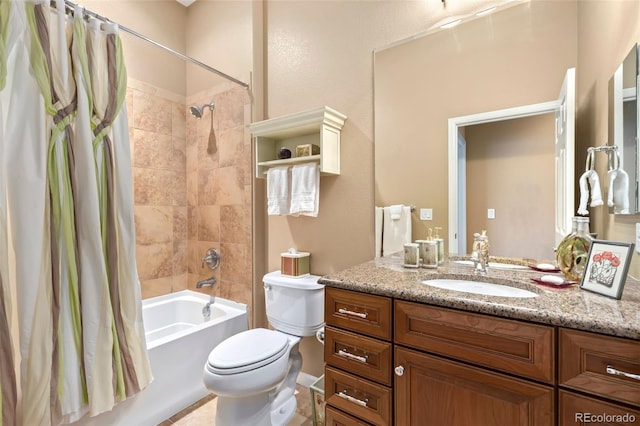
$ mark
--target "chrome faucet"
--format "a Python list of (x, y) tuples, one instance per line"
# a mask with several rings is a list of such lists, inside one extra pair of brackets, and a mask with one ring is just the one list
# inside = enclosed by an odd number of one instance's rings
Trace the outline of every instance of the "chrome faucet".
[(486, 230), (482, 230), (482, 234), (476, 233), (474, 235), (474, 242), (472, 248), (471, 260), (474, 264), (474, 270), (476, 274), (486, 274), (489, 261), (489, 242), (488, 237), (486, 234)]
[(212, 278), (205, 279), (197, 282), (196, 287), (197, 288), (209, 287), (213, 287), (217, 282), (217, 280), (215, 276), (210, 277)]

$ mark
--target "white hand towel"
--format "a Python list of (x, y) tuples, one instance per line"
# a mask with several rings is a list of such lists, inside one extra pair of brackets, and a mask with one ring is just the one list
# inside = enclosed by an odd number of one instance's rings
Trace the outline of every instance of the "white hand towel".
[(402, 206), (401, 211), (400, 218), (396, 220), (392, 219), (391, 210), (393, 206), (384, 207), (383, 222), (383, 256), (387, 256), (404, 250), (404, 243), (411, 243), (411, 211), (409, 206)]
[(580, 215), (588, 215), (587, 204), (589, 193), (587, 182), (587, 180), (591, 189), (591, 207), (599, 206), (604, 204), (602, 198), (598, 175), (594, 170), (588, 170), (583, 173), (579, 180), (580, 192), (581, 193), (579, 206), (577, 212)]
[(600, 187), (599, 178), (597, 173), (593, 170), (591, 170), (588, 176), (589, 183), (591, 190), (591, 202), (590, 206), (593, 207), (600, 206), (604, 204)]
[(393, 206), (389, 206), (390, 214), (392, 216), (390, 216), (392, 220), (397, 220), (401, 219), (402, 215), (403, 205), (391, 205)]
[(375, 257), (380, 257), (382, 254), (382, 248), (383, 226), (383, 207), (375, 207)]
[(613, 208), (615, 214), (629, 214), (629, 178), (627, 173), (621, 169), (609, 170), (608, 175), (609, 188), (608, 195), (608, 206)]
[(285, 215), (289, 214), (290, 206), (290, 196), (291, 174), (288, 166), (270, 167), (267, 173), (267, 201), (268, 215)]
[(306, 163), (293, 166), (291, 178), (291, 201), (290, 214), (295, 215), (304, 215), (317, 217), (319, 208), (319, 196), (320, 174), (319, 168), (317, 163), (314, 162), (310, 163)]

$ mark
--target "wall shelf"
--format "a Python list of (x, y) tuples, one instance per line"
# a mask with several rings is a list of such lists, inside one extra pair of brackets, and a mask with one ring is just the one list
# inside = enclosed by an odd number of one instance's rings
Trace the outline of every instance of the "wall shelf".
[[(256, 177), (264, 179), (269, 168), (277, 166), (298, 164), (308, 162), (319, 162), (321, 175), (340, 175), (340, 133), (347, 116), (327, 106), (316, 109), (266, 120), (250, 124), (249, 129), (255, 137), (256, 167)], [(315, 144), (321, 149), (319, 154), (295, 158), (296, 146), (304, 144)], [(277, 159), (277, 153), (282, 147), (290, 149), (294, 157), (287, 159)]]

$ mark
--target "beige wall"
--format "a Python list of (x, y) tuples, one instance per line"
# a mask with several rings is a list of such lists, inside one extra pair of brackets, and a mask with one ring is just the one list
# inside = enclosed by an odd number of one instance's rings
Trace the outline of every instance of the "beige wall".
[[(558, 96), (567, 69), (576, 66), (576, 3), (572, 1), (557, 2), (536, 2), (511, 7), (498, 13), (377, 52), (375, 56), (375, 110), (376, 118), (375, 163), (376, 205), (411, 204), (418, 208), (413, 215), (413, 239), (424, 238), (427, 227), (442, 227), (445, 238), (445, 250), (448, 251), (448, 128), (448, 118), (555, 100)], [(419, 208), (433, 208), (433, 221), (419, 221)]]
[[(79, 3), (89, 9), (174, 50), (184, 53), (186, 46), (184, 29), (187, 24), (187, 10), (174, 0), (155, 0), (151, 8), (149, 1), (123, 0), (86, 0)], [(135, 79), (182, 96), (186, 96), (186, 66), (185, 61), (170, 54), (161, 49), (125, 32), (120, 32), (123, 43), (128, 76)]]
[[(555, 158), (554, 154), (555, 138), (555, 114), (544, 114), (535, 116), (470, 126), (465, 127), (467, 174), (467, 253), (471, 253), (474, 232), (486, 229), (490, 239), (490, 254), (500, 256), (550, 260), (554, 258), (555, 232), (554, 209), (549, 207), (555, 204)], [(487, 219), (487, 208), (495, 208), (495, 219)]]
[[(640, 40), (640, 1), (581, 1), (579, 5), (578, 26), (579, 47), (577, 81), (578, 109), (576, 135), (579, 148), (577, 152), (577, 166), (584, 164), (587, 146), (605, 145), (608, 141), (608, 82), (617, 67), (624, 59), (632, 45)], [(591, 232), (597, 232), (599, 237), (616, 241), (634, 242), (635, 237), (635, 223), (640, 221), (640, 215), (610, 215), (601, 207), (591, 209)], [(640, 278), (640, 255), (635, 251), (629, 272), (633, 277)], [(600, 177), (606, 173), (606, 162), (597, 157), (596, 162)]]

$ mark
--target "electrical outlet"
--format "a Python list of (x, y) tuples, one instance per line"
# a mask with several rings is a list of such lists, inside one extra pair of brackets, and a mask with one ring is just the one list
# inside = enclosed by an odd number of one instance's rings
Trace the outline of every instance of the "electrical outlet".
[(487, 218), (490, 219), (495, 219), (495, 209), (491, 208), (490, 207), (487, 211)]
[(420, 211), (420, 220), (432, 220), (433, 218), (432, 214), (432, 209), (430, 208), (421, 208)]
[(636, 223), (636, 238), (635, 247), (637, 252), (640, 253), (640, 223)]

